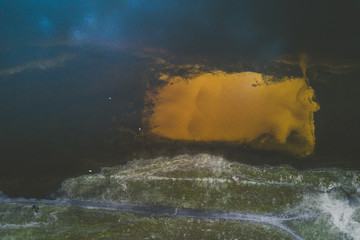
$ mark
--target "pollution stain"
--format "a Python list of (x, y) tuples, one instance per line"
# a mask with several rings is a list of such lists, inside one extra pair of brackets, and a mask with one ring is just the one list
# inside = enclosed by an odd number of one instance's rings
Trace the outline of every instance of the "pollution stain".
[(156, 135), (170, 139), (196, 141), (220, 141), (252, 144), (255, 148), (284, 150), (296, 155), (305, 156), (312, 153), (315, 145), (314, 122), (313, 114), (320, 108), (314, 100), (314, 91), (310, 86), (306, 78), (285, 78), (278, 80), (271, 76), (253, 72), (227, 73), (220, 71), (199, 74), (191, 79), (180, 77), (172, 77), (165, 86), (157, 89), (156, 93), (150, 95), (149, 99), (152, 103), (151, 114), (146, 117), (149, 124), (150, 133)]

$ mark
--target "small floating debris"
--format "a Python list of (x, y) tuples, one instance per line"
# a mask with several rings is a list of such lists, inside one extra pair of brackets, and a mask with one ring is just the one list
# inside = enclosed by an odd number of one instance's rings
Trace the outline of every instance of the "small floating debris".
[(236, 182), (240, 179), (234, 175), (233, 174), (232, 179)]
[(33, 208), (35, 212), (38, 213), (39, 209), (39, 208), (36, 204), (32, 204), (32, 210)]

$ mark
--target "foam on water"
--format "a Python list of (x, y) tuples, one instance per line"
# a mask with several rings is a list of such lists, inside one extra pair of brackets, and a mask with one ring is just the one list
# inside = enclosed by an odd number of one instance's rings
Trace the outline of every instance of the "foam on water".
[(11, 75), (20, 73), (26, 70), (30, 70), (34, 69), (45, 70), (62, 66), (63, 64), (72, 59), (77, 55), (73, 54), (61, 54), (63, 55), (56, 56), (52, 58), (46, 59), (41, 59), (33, 61), (28, 62), (21, 65), (10, 68), (4, 69), (0, 69), (0, 78), (3, 77), (7, 77)]
[(360, 207), (350, 206), (346, 200), (337, 199), (329, 194), (325, 194), (321, 194), (318, 199), (318, 208), (324, 213), (331, 216), (331, 223), (343, 233), (347, 236), (352, 237), (353, 239), (360, 240), (360, 222), (354, 220), (355, 214), (359, 215)]
[(44, 226), (45, 223), (39, 222), (29, 222), (31, 223), (21, 224), (1, 224), (0, 222), (0, 229), (20, 229), (27, 228), (40, 227)]

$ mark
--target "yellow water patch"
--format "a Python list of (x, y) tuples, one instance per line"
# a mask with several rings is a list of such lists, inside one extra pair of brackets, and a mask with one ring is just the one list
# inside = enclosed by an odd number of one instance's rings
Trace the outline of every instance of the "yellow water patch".
[[(204, 73), (192, 79), (185, 79), (181, 77), (174, 77), (170, 79), (167, 85), (159, 89), (156, 94), (150, 97), (154, 105), (149, 121), (151, 133), (171, 139), (199, 141), (227, 141), (243, 143), (255, 142), (258, 147), (283, 149), (288, 145), (288, 150), (302, 155), (309, 155), (313, 150), (315, 142), (313, 113), (319, 109), (318, 105), (313, 100), (314, 92), (304, 78), (289, 78), (278, 81), (271, 81), (272, 77), (253, 72), (229, 73), (219, 71), (210, 73)], [(291, 134), (291, 143), (287, 142)]]

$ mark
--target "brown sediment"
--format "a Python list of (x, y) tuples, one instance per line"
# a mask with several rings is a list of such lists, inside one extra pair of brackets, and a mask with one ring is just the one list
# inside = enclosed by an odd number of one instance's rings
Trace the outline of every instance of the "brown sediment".
[(168, 84), (147, 96), (153, 105), (148, 116), (149, 129), (152, 134), (171, 139), (198, 141), (221, 141), (245, 143), (251, 143), (258, 148), (271, 149), (280, 149), (289, 151), (299, 155), (307, 155), (312, 153), (315, 143), (313, 113), (319, 109), (318, 104), (313, 101), (314, 93), (305, 78), (285, 78), (275, 82), (272, 76), (266, 76), (254, 72), (226, 73), (218, 70), (217, 72), (204, 73), (190, 79), (186, 79), (182, 77), (170, 77)]

